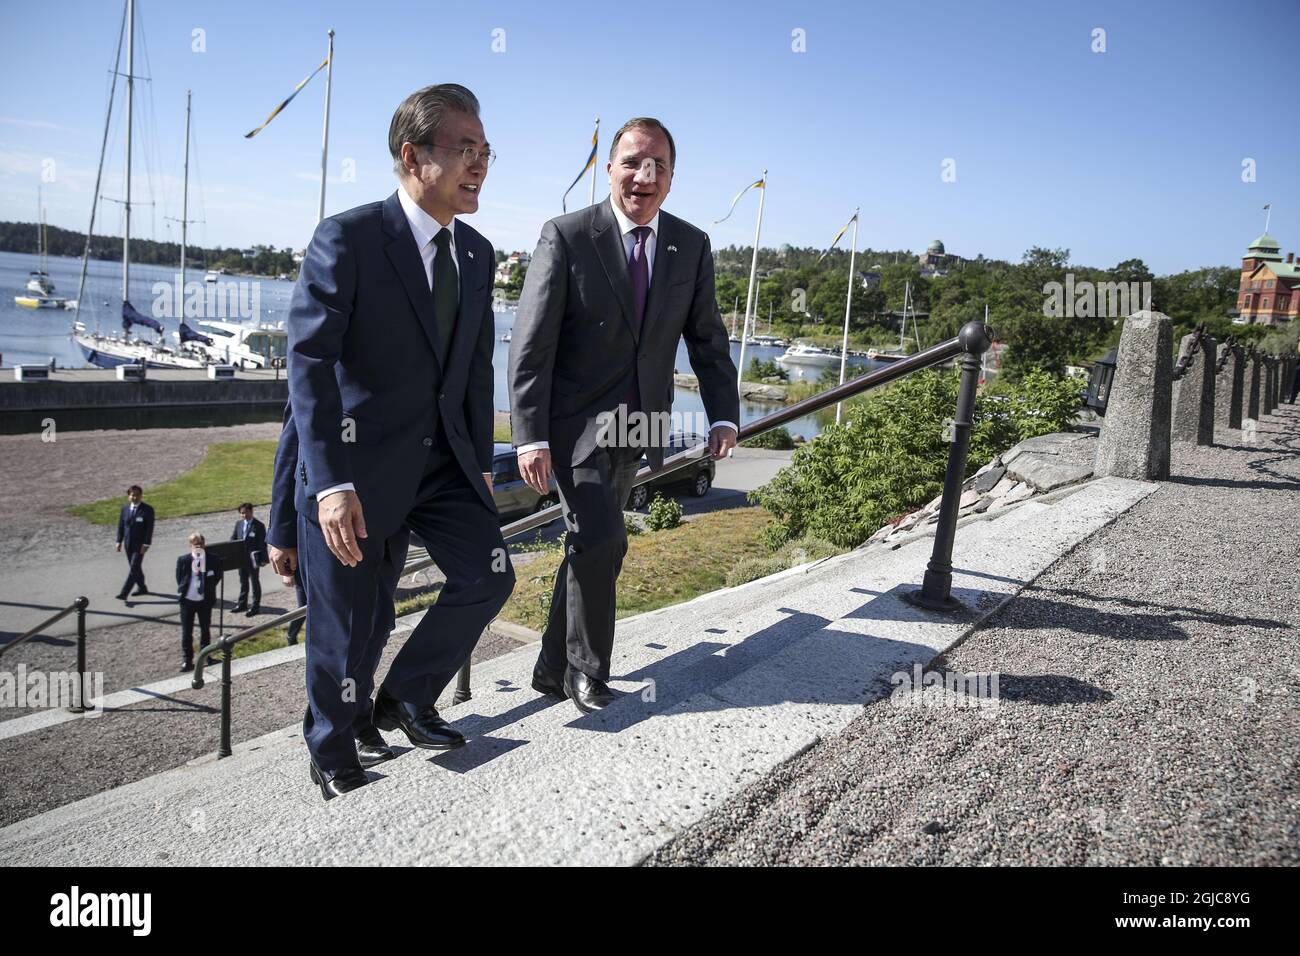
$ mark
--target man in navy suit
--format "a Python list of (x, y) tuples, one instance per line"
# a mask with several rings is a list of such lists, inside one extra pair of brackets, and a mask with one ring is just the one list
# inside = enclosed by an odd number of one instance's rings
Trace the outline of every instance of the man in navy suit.
[(373, 714), (380, 730), (400, 728), (417, 748), (447, 749), (465, 742), (439, 715), (434, 704), (512, 591), (515, 577), (501, 535), (491, 492), (494, 328), (491, 294), (494, 253), (490, 242), (455, 216), (478, 210), (478, 194), (492, 159), (472, 92), (459, 85), (444, 84), (418, 90), (397, 107), (388, 138), (400, 188), (386, 200), (349, 210), (320, 222), (303, 259), (289, 314), (288, 383), (300, 451), (297, 471), (298, 557), (306, 584), (311, 634), (306, 646), (308, 712), (303, 734), (312, 758), (311, 775), (326, 799), (366, 784), (352, 736), (367, 645), (372, 639), (377, 580), (386, 540), (404, 526), (417, 533), (446, 577), (444, 589), (393, 661), (376, 697)]
[[(259, 614), (261, 596), (260, 567), (268, 563), (266, 528), (261, 521), (254, 517), (252, 503), (245, 502), (239, 506), (240, 520), (235, 524), (230, 541), (245, 541), (248, 554), (239, 567), (240, 589), (235, 611), (246, 611), (249, 617)], [(252, 603), (249, 607), (250, 584), (252, 593)]]
[(177, 558), (176, 577), (181, 615), (182, 639), (182, 672), (193, 671), (193, 627), (197, 616), (200, 628), (200, 650), (210, 644), (211, 615), (223, 569), (218, 558), (206, 552), (204, 535), (195, 533), (189, 536), (190, 552)]
[(124, 601), (130, 596), (132, 585), (137, 589), (133, 593), (138, 596), (148, 593), (142, 565), (144, 556), (151, 544), (155, 517), (153, 508), (142, 500), (142, 487), (133, 484), (127, 491), (128, 502), (120, 510), (116, 539), (118, 552), (125, 550), (129, 565), (128, 576), (116, 598)]
[[(377, 578), (378, 588), (372, 637), (366, 647), (367, 656), (357, 668), (359, 676), (356, 697), (359, 707), (352, 726), (359, 760), (364, 769), (396, 756), (374, 725), (371, 695), (375, 669), (395, 623), (394, 595), (405, 564), (409, 545), (409, 532), (403, 527), (388, 539)], [(277, 448), (274, 464), (269, 540), (269, 557), (273, 570), (282, 575), (286, 587), (294, 586), (298, 608), (307, 605), (307, 598), (298, 561), (297, 536), (297, 513), (294, 501), (294, 470), (298, 460), (298, 441), (290, 406), (286, 406), (284, 424)], [(288, 626), (288, 644), (295, 645), (306, 618), (298, 618)], [(360, 678), (371, 677), (370, 682), (362, 683)]]

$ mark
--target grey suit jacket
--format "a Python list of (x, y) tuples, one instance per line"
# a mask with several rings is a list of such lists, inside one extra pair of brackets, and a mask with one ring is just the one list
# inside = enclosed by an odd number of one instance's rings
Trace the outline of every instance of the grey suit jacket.
[[(668, 413), (672, 405), (674, 363), (678, 342), (683, 336), (709, 420), (739, 422), (737, 373), (715, 296), (714, 269), (709, 239), (703, 231), (661, 209), (651, 281), (641, 335), (634, 334), (635, 313), (630, 275), (623, 240), (608, 199), (598, 204), (546, 222), (526, 276), (512, 333), (509, 362), (512, 438), (515, 447), (547, 440), (555, 463), (577, 466), (597, 448), (601, 413), (612, 411), (621, 403), (636, 370), (643, 413)], [(661, 467), (664, 455), (662, 442), (645, 448), (651, 467)]]

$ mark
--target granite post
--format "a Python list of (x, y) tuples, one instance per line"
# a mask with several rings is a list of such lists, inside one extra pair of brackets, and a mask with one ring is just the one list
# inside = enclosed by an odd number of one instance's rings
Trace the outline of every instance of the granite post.
[(1172, 323), (1167, 315), (1149, 310), (1143, 310), (1126, 317), (1117, 353), (1117, 365), (1097, 454), (1095, 473), (1098, 477), (1117, 476), (1140, 480), (1162, 480), (1169, 476), (1172, 366)]
[(1245, 421), (1257, 422), (1260, 416), (1262, 384), (1262, 354), (1252, 351), (1247, 357), (1246, 382), (1243, 415), (1243, 428), (1246, 428)]
[(1179, 354), (1181, 359), (1190, 355), (1190, 362), (1181, 378), (1174, 382), (1171, 441), (1184, 444), (1213, 445), (1214, 436), (1216, 347), (1214, 338), (1207, 334), (1198, 339), (1195, 334), (1188, 334), (1181, 340)]
[(1221, 433), (1226, 429), (1241, 429), (1244, 378), (1243, 371), (1243, 351), (1241, 347), (1224, 344), (1218, 347), (1219, 358), (1223, 361), (1222, 370), (1216, 376), (1215, 422), (1217, 431)]

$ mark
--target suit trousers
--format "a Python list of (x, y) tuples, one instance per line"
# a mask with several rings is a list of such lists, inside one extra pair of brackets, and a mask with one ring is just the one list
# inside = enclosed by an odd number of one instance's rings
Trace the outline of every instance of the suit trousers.
[[(307, 600), (306, 593), (300, 572), (295, 571), (294, 578), (294, 586), (296, 602), (294, 607), (305, 607)], [(306, 619), (305, 615), (288, 624), (287, 637), (289, 643), (296, 643), (299, 635), (305, 624)]]
[(120, 591), (123, 594), (129, 594), (134, 586), (143, 591), (147, 590), (142, 564), (144, 555), (142, 550), (137, 549), (133, 551), (127, 551), (126, 555), (129, 566), (127, 578)]
[(567, 664), (588, 676), (603, 681), (609, 680), (616, 610), (616, 582), (628, 547), (623, 511), (643, 454), (640, 448), (599, 447), (576, 467), (553, 465), (566, 520), (565, 555), (557, 571), (547, 624), (542, 638), (541, 665), (557, 677)]
[(197, 617), (200, 631), (200, 649), (207, 646), (211, 639), (210, 631), (212, 611), (212, 605), (202, 601), (192, 601), (183, 597), (180, 600), (180, 619), (182, 631), (181, 645), (183, 661), (188, 664), (192, 664), (194, 655), (193, 640), (194, 621)]
[(240, 583), (240, 589), (237, 603), (241, 605), (247, 604), (251, 584), (252, 600), (252, 606), (259, 607), (262, 595), (260, 576), (260, 568), (252, 563), (253, 558), (246, 555), (238, 570)]
[[(482, 632), (508, 599), (516, 581), (495, 510), (486, 504), (460, 468), (440, 429), (405, 523), (421, 540), (447, 579), (440, 594), (394, 658), (381, 689), (396, 699), (420, 706), (433, 704), (471, 653)], [(369, 707), (368, 692), (388, 630), (376, 626), (376, 607), (386, 541), (373, 537), (358, 540), (363, 559), (356, 567), (346, 567), (330, 552), (314, 515), (300, 513), (298, 541), (312, 631), (306, 642), (307, 711), (303, 734), (315, 765), (328, 775), (359, 766), (351, 731)]]

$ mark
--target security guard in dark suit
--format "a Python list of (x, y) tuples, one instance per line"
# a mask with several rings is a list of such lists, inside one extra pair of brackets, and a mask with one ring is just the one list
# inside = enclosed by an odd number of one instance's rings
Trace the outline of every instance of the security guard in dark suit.
[[(266, 526), (254, 517), (252, 504), (246, 502), (239, 506), (240, 520), (234, 527), (230, 540), (246, 542), (248, 558), (239, 565), (240, 590), (238, 600), (234, 611), (245, 611), (249, 617), (259, 614), (261, 594), (260, 568), (268, 563)], [(248, 603), (250, 584), (252, 593), (252, 606)]]
[(151, 543), (155, 517), (153, 508), (142, 500), (142, 488), (133, 484), (127, 491), (128, 502), (120, 510), (116, 539), (118, 552), (125, 550), (129, 565), (128, 577), (115, 598), (125, 601), (130, 595), (133, 584), (136, 596), (148, 593), (142, 565), (143, 558)]
[(193, 671), (193, 628), (196, 616), (200, 627), (200, 650), (210, 643), (211, 616), (223, 568), (218, 558), (206, 552), (204, 536), (196, 533), (189, 536), (190, 553), (179, 556), (176, 565), (176, 576), (182, 625), (182, 672)]

